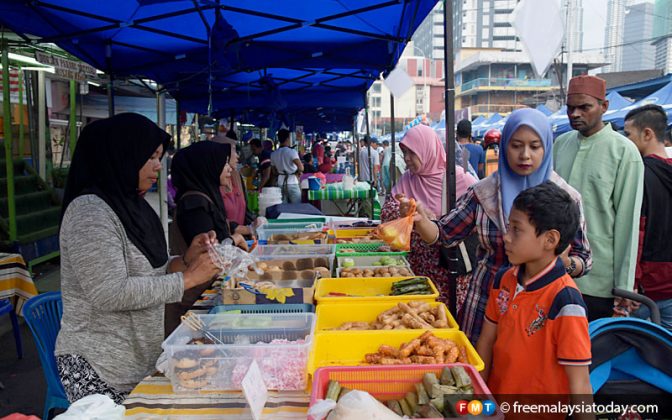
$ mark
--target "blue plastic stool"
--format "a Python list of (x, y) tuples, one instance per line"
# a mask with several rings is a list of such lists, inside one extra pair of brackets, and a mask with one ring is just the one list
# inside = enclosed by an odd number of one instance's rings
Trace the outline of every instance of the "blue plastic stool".
[(49, 292), (31, 298), (23, 307), (24, 317), (32, 332), (38, 352), (47, 384), (47, 389), (43, 419), (49, 419), (51, 410), (55, 408), (68, 408), (70, 404), (68, 400), (58, 374), (55, 355), (55, 343), (60, 329), (62, 313), (61, 292)]
[(0, 316), (5, 314), (9, 314), (12, 325), (13, 333), (15, 341), (17, 354), (18, 358), (22, 360), (23, 354), (21, 336), (17, 317), (12, 304), (8, 299), (2, 299), (0, 302)]

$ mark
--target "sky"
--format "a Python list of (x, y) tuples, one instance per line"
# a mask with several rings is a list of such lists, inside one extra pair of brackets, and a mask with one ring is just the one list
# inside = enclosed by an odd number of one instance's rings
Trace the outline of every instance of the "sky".
[(599, 48), (603, 47), (605, 34), (607, 7), (607, 0), (583, 0), (583, 32), (584, 30), (583, 45), (583, 49)]

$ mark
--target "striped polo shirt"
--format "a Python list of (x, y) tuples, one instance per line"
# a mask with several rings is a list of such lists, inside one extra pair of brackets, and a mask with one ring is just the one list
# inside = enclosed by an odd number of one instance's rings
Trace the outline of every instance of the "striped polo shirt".
[(486, 310), (486, 319), (490, 322), (497, 324), (497, 336), (493, 350), (493, 359), (488, 385), (494, 394), (569, 394), (568, 379), (563, 365), (589, 365), (591, 361), (591, 348), (585, 304), (575, 282), (566, 272), (561, 260), (557, 259), (523, 285), (522, 278), (524, 266), (512, 268), (496, 276), (489, 297)]

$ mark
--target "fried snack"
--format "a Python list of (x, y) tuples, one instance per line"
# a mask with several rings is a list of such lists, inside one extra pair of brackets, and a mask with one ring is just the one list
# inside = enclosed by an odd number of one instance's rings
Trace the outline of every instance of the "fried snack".
[(403, 345), (400, 349), (400, 356), (403, 357), (407, 357), (411, 355), (421, 344), (421, 339), (413, 339), (412, 341)]
[(379, 348), (378, 353), (383, 356), (388, 356), (396, 358), (399, 358), (400, 354), (400, 351), (391, 346), (385, 345), (381, 345)]

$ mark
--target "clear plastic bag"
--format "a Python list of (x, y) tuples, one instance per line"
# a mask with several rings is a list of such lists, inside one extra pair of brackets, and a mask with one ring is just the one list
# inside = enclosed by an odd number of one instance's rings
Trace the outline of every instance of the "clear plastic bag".
[(247, 252), (233, 245), (230, 239), (227, 239), (221, 243), (210, 247), (208, 250), (209, 255), (212, 261), (220, 270), (219, 278), (245, 277), (250, 267), (256, 267), (256, 260)]
[(394, 250), (403, 251), (410, 251), (411, 234), (413, 230), (414, 223), (413, 219), (416, 208), (416, 203), (414, 199), (409, 199), (410, 207), (408, 215), (379, 225), (375, 231), (376, 236), (377, 236), (391, 246)]

